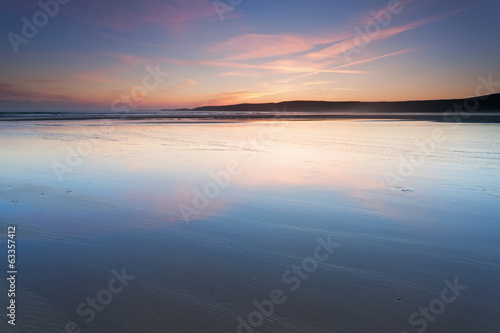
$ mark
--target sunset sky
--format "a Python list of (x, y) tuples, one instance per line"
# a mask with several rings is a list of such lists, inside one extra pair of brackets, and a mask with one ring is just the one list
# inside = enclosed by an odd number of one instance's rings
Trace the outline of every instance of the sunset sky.
[[(409, 100), (468, 97), (473, 95), (478, 76), (491, 74), (500, 78), (500, 0), (407, 0), (395, 1), (361, 0), (343, 1), (321, 0), (306, 1), (222, 0), (215, 3), (210, 0), (84, 0), (72, 0), (65, 4), (58, 4), (59, 10), (52, 17), (38, 13), (42, 9), (36, 0), (1, 1), (0, 96), (0, 110), (109, 110), (116, 102), (129, 98), (137, 102), (139, 110), (293, 100), (369, 101), (390, 100)], [(148, 75), (147, 67), (170, 73), (157, 84)], [(28, 28), (24, 30), (35, 36), (23, 36), (23, 18), (31, 24), (35, 16), (39, 25), (37, 34)], [(41, 0), (52, 6), (46, 7), (55, 12), (54, 0)]]

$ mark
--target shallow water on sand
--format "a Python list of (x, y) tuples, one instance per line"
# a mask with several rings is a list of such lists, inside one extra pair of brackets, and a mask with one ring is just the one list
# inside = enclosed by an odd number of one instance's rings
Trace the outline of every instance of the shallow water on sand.
[[(5, 235), (9, 224), (17, 227), (17, 315), (15, 328), (0, 320), (1, 332), (66, 332), (78, 332), (75, 325), (84, 332), (418, 332), (500, 332), (500, 247), (500, 124), (459, 124), (407, 121), (356, 121), (228, 122), (106, 121), (92, 121), (0, 122), (0, 232)], [(6, 262), (1, 268), (0, 293), (6, 295)], [(448, 284), (467, 285), (453, 293)], [(6, 252), (6, 237), (1, 237), (0, 246)], [(2, 295), (0, 308), (5, 309), (8, 301)], [(86, 302), (97, 297), (95, 309)], [(118, 289), (123, 271), (128, 277)], [(269, 302), (276, 290), (282, 295)], [(418, 311), (432, 306), (426, 315)]]

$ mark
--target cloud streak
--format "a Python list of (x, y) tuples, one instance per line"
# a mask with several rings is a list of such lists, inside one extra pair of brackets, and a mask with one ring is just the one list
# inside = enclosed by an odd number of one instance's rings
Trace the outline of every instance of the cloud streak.
[(414, 47), (411, 49), (407, 49), (383, 55), (370, 58), (357, 61), (334, 67), (334, 69), (337, 69), (352, 66), (369, 63), (377, 60), (389, 57), (391, 57), (406, 54), (415, 51)]
[(227, 41), (218, 43), (208, 48), (207, 51), (218, 53), (225, 55), (223, 60), (230, 61), (265, 58), (289, 55), (296, 53), (310, 50), (318, 44), (322, 44), (331, 43), (342, 39), (338, 38), (328, 39), (310, 35), (291, 35), (287, 34), (281, 35), (272, 35), (244, 34), (232, 38)]
[(472, 5), (445, 13), (436, 15), (406, 24), (388, 28), (382, 29), (378, 32), (366, 36), (370, 39), (366, 40), (366, 37), (356, 36), (335, 44), (322, 50), (317, 52), (310, 53), (305, 57), (318, 60), (337, 56), (355, 49), (359, 50), (360, 47), (364, 47), (366, 43), (370, 43), (375, 41), (388, 39), (404, 32), (416, 29), (429, 24), (455, 15), (472, 7)]

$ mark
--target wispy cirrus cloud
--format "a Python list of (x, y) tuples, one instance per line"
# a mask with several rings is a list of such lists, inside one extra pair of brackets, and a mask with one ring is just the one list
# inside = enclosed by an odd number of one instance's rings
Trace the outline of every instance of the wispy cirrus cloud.
[(365, 92), (370, 90), (363, 89), (353, 88), (333, 88), (333, 90), (340, 91), (365, 91)]
[(326, 85), (335, 84), (339, 82), (340, 81), (310, 81), (303, 83), (303, 86), (309, 86)]
[(216, 76), (223, 77), (262, 77), (264, 74), (262, 72), (250, 71), (232, 71), (228, 72), (220, 73)]
[(341, 37), (333, 37), (327, 38), (310, 35), (288, 34), (278, 35), (244, 34), (232, 38), (226, 41), (217, 43), (206, 50), (224, 55), (224, 60), (229, 61), (255, 59), (282, 56), (310, 50), (317, 45), (331, 43), (335, 41), (341, 40)]
[(334, 69), (344, 68), (347, 67), (352, 66), (369, 63), (377, 60), (385, 58), (390, 57), (406, 54), (412, 52), (416, 50), (415, 48), (411, 48), (407, 49), (382, 55), (365, 59), (341, 65), (334, 67)]
[(244, 73), (240, 70), (266, 70), (275, 73), (287, 74), (300, 73), (308, 73), (314, 71), (334, 73), (353, 74), (367, 74), (367, 71), (340, 69), (329, 69), (325, 68), (325, 64), (309, 62), (300, 60), (289, 60), (287, 59), (261, 63), (262, 64), (252, 64), (240, 62), (230, 61), (204, 60), (184, 60), (168, 58), (156, 58), (157, 62), (161, 63), (185, 66), (190, 66), (199, 65), (215, 67), (221, 67), (229, 69), (237, 69), (237, 71), (233, 71), (226, 75), (227, 76)]
[[(381, 29), (378, 33), (371, 34), (369, 37), (369, 42), (391, 38), (404, 32), (412, 30), (455, 15), (473, 7), (473, 4), (459, 9), (436, 15), (409, 23), (393, 27), (389, 27), (385, 29)], [(355, 36), (351, 38), (335, 44), (320, 51), (307, 54), (305, 57), (311, 59), (317, 60), (331, 57), (335, 57), (346, 52), (348, 52), (353, 49), (359, 49), (360, 44), (366, 43), (361, 36)]]
[(315, 72), (347, 74), (367, 74), (370, 72), (359, 70), (335, 69), (329, 69), (323, 64), (310, 63), (292, 60), (279, 60), (271, 62), (265, 63), (258, 65), (253, 65), (230, 62), (200, 62), (206, 65), (227, 67), (240, 68), (244, 68), (263, 69), (279, 74), (289, 74), (306, 73)]
[[(353, 37), (343, 34), (327, 37), (323, 34), (317, 34), (322, 37), (307, 35), (268, 35), (247, 34), (234, 37), (224, 42), (217, 43), (207, 50), (221, 54), (223, 58), (219, 61), (199, 61), (202, 65), (226, 67), (236, 69), (258, 69), (271, 71), (275, 73), (311, 75), (321, 73), (364, 74), (369, 74), (365, 71), (355, 70), (344, 70), (345, 67), (363, 64), (387, 57), (401, 55), (412, 51), (410, 49), (391, 53), (347, 64), (342, 64), (345, 60), (343, 53), (355, 48), (359, 48), (360, 41), (358, 36)], [(426, 18), (406, 24), (383, 29), (378, 33), (371, 36), (371, 41), (387, 39), (397, 35), (446, 18), (470, 8), (466, 7), (456, 10)], [(255, 64), (255, 60), (260, 60), (273, 57), (277, 60)], [(362, 19), (362, 22), (374, 21), (373, 14)], [(233, 74), (222, 74), (219, 76), (229, 76)], [(404, 0), (405, 4), (410, 1)], [(253, 60), (252, 64), (247, 62)], [(324, 49), (320, 48), (325, 45)]]

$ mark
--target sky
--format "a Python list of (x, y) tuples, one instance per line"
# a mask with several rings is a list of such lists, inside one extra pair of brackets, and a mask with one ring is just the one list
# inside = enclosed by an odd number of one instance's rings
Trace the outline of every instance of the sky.
[(340, 1), (326, 0), (299, 1), (239, 0), (106, 0), (16, 0), (0, 2), (0, 110), (87, 110), (118, 111), (128, 108), (146, 110), (246, 103), (277, 102), (290, 100), (381, 101), (462, 98), (474, 96), (479, 76), (491, 76), (500, 82), (500, 1), (496, 0), (363, 0)]

